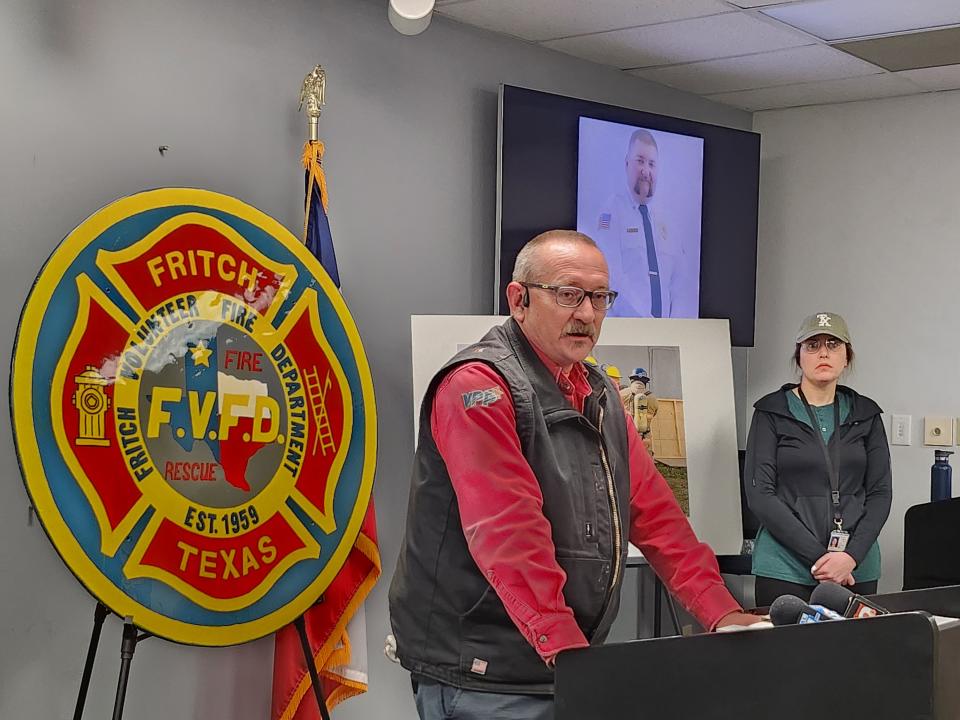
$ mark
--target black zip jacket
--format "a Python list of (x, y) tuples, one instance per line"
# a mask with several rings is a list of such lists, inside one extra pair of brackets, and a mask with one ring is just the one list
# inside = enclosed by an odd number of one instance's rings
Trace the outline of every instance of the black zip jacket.
[[(811, 566), (826, 552), (830, 533), (834, 526), (828, 469), (814, 428), (796, 419), (789, 409), (785, 392), (797, 387), (794, 382), (757, 400), (748, 438), (744, 471), (745, 494), (750, 508), (773, 537)], [(831, 436), (828, 447), (839, 466), (839, 487), (843, 529), (852, 533), (846, 550), (859, 564), (875, 541), (889, 513), (892, 496), (892, 484), (889, 449), (879, 406), (872, 400), (844, 386), (838, 386), (837, 392), (846, 394), (851, 402), (849, 414)]]

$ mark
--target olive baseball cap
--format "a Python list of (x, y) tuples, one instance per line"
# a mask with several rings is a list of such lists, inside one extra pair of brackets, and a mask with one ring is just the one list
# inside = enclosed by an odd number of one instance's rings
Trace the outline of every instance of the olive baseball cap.
[(846, 343), (851, 342), (847, 324), (843, 317), (837, 313), (827, 312), (821, 312), (809, 316), (802, 322), (796, 337), (796, 342), (800, 343), (812, 337), (822, 334), (830, 335)]

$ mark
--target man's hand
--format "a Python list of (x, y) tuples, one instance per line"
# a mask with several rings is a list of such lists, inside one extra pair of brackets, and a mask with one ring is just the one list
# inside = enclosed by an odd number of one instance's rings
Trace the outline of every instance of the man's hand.
[(847, 552), (827, 552), (816, 561), (811, 570), (814, 578), (820, 582), (828, 581), (846, 585), (845, 581), (852, 578), (851, 574), (857, 563)]
[(396, 655), (397, 647), (395, 636), (392, 634), (388, 634), (385, 639), (384, 655), (393, 663), (399, 663), (399, 660)]
[(744, 626), (750, 625), (764, 621), (763, 617), (739, 611), (735, 611), (724, 616), (715, 626), (715, 630), (731, 625)]

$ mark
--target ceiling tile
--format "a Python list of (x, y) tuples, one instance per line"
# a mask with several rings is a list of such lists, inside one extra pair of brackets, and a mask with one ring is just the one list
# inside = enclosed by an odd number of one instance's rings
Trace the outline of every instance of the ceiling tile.
[(710, 95), (710, 99), (751, 111), (807, 105), (826, 104), (904, 95), (918, 94), (922, 90), (907, 79), (888, 73), (876, 75), (819, 82), (780, 86), (768, 88)]
[(880, 68), (827, 46), (819, 44), (759, 54), (665, 67), (634, 70), (630, 72), (655, 82), (698, 94), (718, 93), (875, 74), (881, 72)]
[(588, 60), (621, 68), (634, 68), (681, 63), (774, 50), (810, 44), (809, 38), (797, 33), (754, 18), (744, 13), (732, 12), (724, 14), (638, 28), (620, 30), (546, 42), (544, 45)]
[(960, 65), (948, 65), (950, 66), (934, 67), (903, 71), (895, 74), (909, 80), (927, 90), (936, 91), (960, 89)]
[(902, 32), (928, 28), (960, 24), (960, 4), (955, 0), (925, 0), (921, 2), (904, 0), (809, 0), (805, 2), (794, 3), (762, 9), (763, 13), (828, 41)]
[(463, 2), (439, 6), (436, 11), (447, 17), (468, 24), (534, 41), (540, 41), (698, 17), (729, 11), (731, 8), (718, 0), (468, 0)]

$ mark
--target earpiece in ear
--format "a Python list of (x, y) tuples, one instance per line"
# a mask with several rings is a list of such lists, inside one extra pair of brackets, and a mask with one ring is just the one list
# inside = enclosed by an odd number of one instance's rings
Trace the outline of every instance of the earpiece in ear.
[(529, 289), (524, 287), (524, 295), (522, 301), (523, 307), (529, 307), (530, 303), (529, 294)]

